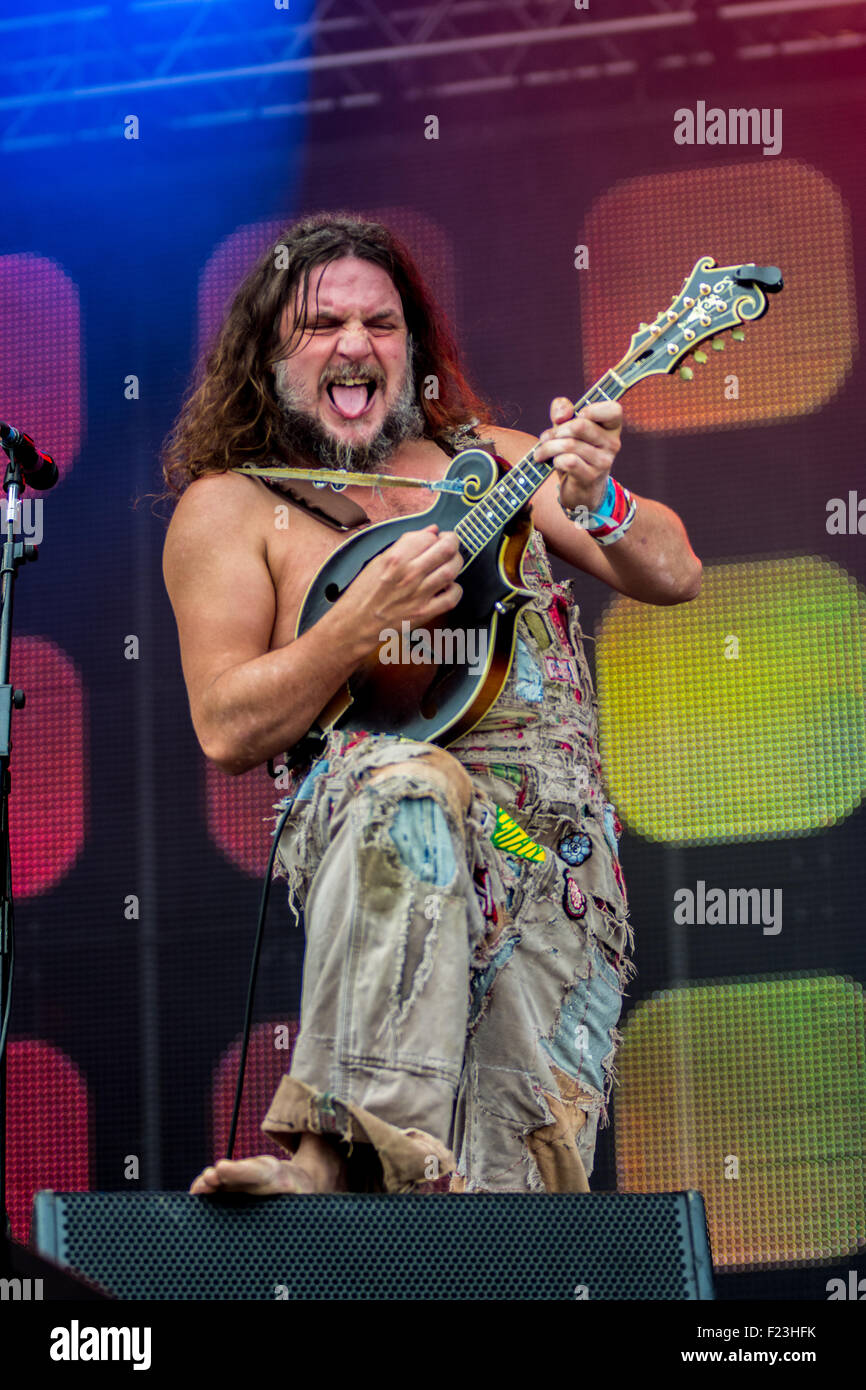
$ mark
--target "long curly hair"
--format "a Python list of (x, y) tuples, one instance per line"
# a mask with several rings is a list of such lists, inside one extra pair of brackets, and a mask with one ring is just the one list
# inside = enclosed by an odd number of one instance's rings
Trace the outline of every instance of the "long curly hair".
[[(281, 455), (279, 428), (282, 413), (274, 388), (272, 367), (302, 335), (307, 323), (310, 274), (314, 268), (349, 255), (385, 269), (400, 295), (407, 327), (413, 341), (413, 365), (418, 383), (433, 375), (438, 381), (438, 397), (419, 392), (419, 404), (426, 420), (425, 436), (434, 439), (473, 421), (492, 421), (493, 409), (472, 389), (463, 372), (450, 327), (425, 284), (408, 248), (386, 227), (346, 212), (310, 215), (289, 226), (264, 253), (239, 288), (213, 345), (201, 358), (173, 428), (163, 444), (160, 459), (168, 493), (176, 501), (192, 480), (205, 474), (224, 472), (239, 464), (270, 460)], [(285, 305), (293, 303), (298, 286), (302, 286), (297, 319), (287, 341), (281, 340), (280, 325)]]

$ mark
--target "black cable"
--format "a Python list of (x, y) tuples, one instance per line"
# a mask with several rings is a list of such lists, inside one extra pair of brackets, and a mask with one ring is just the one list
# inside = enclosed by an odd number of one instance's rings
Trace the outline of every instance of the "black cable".
[[(6, 924), (8, 931), (7, 954), (6, 958), (7, 968), (3, 973), (3, 996), (0, 1002), (0, 1065), (6, 1050), (7, 1042), (7, 1034), (11, 1013), (13, 975), (14, 977), (15, 951), (14, 918), (11, 891), (11, 847), (7, 837), (6, 890)], [(0, 1141), (5, 1142), (5, 1136), (0, 1136)]]
[(10, 914), (8, 921), (9, 935), (9, 950), (7, 958), (7, 969), (4, 975), (3, 988), (3, 997), (0, 1003), (0, 1017), (2, 1021), (0, 1025), (0, 1063), (7, 1048), (7, 1033), (11, 1015), (12, 993), (15, 960), (14, 949), (14, 925)]
[(281, 833), (294, 803), (294, 796), (289, 803), (276, 827), (264, 881), (250, 973), (238, 1078), (228, 1143), (227, 1158), (232, 1159), (240, 1109), (251, 1026), (256, 980), (264, 933), (264, 926), (272, 879), (272, 872)]

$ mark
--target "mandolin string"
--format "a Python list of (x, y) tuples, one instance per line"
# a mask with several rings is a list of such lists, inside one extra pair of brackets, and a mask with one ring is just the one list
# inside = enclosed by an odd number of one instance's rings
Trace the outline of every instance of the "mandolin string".
[[(492, 487), (455, 526), (454, 530), (468, 556), (466, 564), (476, 557), (491, 539), (501, 531), (504, 524), (515, 516), (546, 480), (554, 470), (553, 460), (536, 461), (535, 446)], [(605, 372), (574, 406), (574, 413), (597, 400), (617, 400), (629, 387), (615, 375), (615, 368)]]

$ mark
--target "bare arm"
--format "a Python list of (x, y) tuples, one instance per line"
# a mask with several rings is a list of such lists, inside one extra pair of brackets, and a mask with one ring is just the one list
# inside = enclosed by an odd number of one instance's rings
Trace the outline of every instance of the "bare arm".
[(645, 498), (630, 489), (637, 504), (635, 521), (623, 538), (610, 547), (602, 548), (589, 535), (568, 520), (558, 500), (555, 477), (548, 480), (537, 493), (533, 513), (535, 525), (541, 530), (550, 550), (560, 558), (593, 574), (624, 595), (655, 605), (675, 605), (696, 597), (701, 588), (701, 565), (691, 548), (684, 525), (677, 514), (659, 502)]
[(453, 581), (461, 565), (456, 538), (433, 527), (406, 535), (371, 562), (319, 622), (290, 643), (269, 651), (277, 610), (277, 599), (267, 562), (265, 542), (257, 530), (245, 479), (225, 475), (193, 483), (179, 503), (166, 540), (162, 570), (177, 622), (183, 670), (194, 729), (205, 755), (228, 773), (239, 775), (295, 745), (362, 659), (378, 645), (380, 631), (407, 619), (425, 622), (455, 606), (462, 593)]

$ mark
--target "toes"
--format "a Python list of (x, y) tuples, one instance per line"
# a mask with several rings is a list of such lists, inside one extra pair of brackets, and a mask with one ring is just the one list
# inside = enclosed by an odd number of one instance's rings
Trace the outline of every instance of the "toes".
[(283, 1190), (303, 1190), (287, 1179), (288, 1163), (282, 1164), (274, 1155), (262, 1155), (257, 1157), (234, 1161), (223, 1158), (204, 1170), (189, 1188), (192, 1194), (212, 1194), (221, 1190), (240, 1191), (253, 1195), (267, 1195)]
[(226, 1159), (219, 1160), (213, 1169), (216, 1185), (233, 1190), (240, 1190), (254, 1195), (271, 1187), (279, 1167), (279, 1160), (269, 1154), (256, 1157), (234, 1161)]
[(209, 1166), (194, 1180), (190, 1187), (189, 1192), (192, 1194), (197, 1194), (208, 1193), (214, 1190), (219, 1184), (219, 1180), (215, 1168)]

